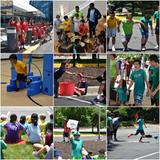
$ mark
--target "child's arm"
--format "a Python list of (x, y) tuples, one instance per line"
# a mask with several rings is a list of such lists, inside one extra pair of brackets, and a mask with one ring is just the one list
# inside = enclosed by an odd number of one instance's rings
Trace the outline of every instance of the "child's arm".
[(83, 74), (83, 78), (85, 78), (95, 80), (96, 78), (97, 77), (89, 76), (84, 76)]
[(151, 97), (154, 97), (156, 94), (160, 89), (160, 84), (159, 84), (156, 89), (152, 92), (152, 90), (150, 93)]
[(70, 71), (65, 71), (65, 73), (72, 75), (76, 75), (76, 73), (68, 72)]
[(127, 90), (127, 96), (129, 93), (129, 91), (133, 84), (133, 83), (132, 79)]

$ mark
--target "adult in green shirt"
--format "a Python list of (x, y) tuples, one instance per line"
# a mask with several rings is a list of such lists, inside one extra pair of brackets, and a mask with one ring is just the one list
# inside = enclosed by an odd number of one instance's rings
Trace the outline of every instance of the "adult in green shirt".
[(77, 160), (80, 159), (78, 160), (82, 159), (82, 152), (83, 146), (83, 142), (80, 138), (80, 132), (79, 131), (75, 131), (73, 134), (74, 137), (71, 137), (70, 140), (72, 147), (72, 160)]
[(157, 55), (151, 55), (149, 58), (150, 64), (154, 67), (152, 71), (152, 78), (151, 91), (150, 89), (149, 93), (151, 97), (151, 105), (155, 105), (154, 104), (157, 106), (159, 106), (160, 104), (159, 105), (159, 100), (160, 96), (159, 98), (160, 83), (160, 74), (159, 76), (160, 69), (159, 64), (159, 60)]
[(127, 92), (128, 95), (129, 93), (129, 91), (133, 84), (134, 82), (134, 105), (138, 106), (142, 105), (143, 96), (145, 89), (145, 81), (146, 83), (148, 91), (147, 89), (148, 92), (149, 90), (149, 86), (148, 84), (146, 72), (142, 69), (141, 68), (141, 61), (139, 60), (135, 60), (134, 62), (134, 66), (135, 70), (131, 73), (130, 80), (131, 78), (131, 83), (129, 85)]
[(154, 48), (159, 49), (159, 23), (160, 11), (160, 7), (159, 5), (157, 11), (155, 11), (153, 15), (154, 19), (155, 24), (156, 22), (155, 32), (156, 36), (157, 46)]
[(133, 28), (134, 24), (140, 24), (145, 27), (145, 25), (140, 21), (136, 21), (131, 18), (133, 18), (131, 13), (128, 13), (126, 17), (126, 19), (124, 19), (121, 21), (120, 22), (122, 25), (122, 43), (124, 47), (123, 51), (128, 51), (128, 44), (130, 40), (133, 33)]
[(77, 6), (76, 5), (75, 10), (72, 15), (72, 19), (73, 18), (78, 14), (80, 19), (83, 19), (83, 12), (79, 10), (79, 6)]

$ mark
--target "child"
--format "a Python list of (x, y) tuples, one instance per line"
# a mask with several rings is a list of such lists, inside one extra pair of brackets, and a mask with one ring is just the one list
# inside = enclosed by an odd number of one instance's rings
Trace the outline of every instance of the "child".
[(46, 115), (45, 114), (41, 114), (40, 116), (39, 125), (41, 134), (44, 135), (47, 122), (46, 121)]
[(26, 135), (27, 134), (26, 130), (27, 132), (28, 123), (26, 123), (26, 116), (22, 115), (20, 118), (20, 122), (23, 127), (22, 135)]
[(141, 68), (141, 61), (139, 60), (135, 60), (134, 63), (135, 70), (132, 72), (130, 77), (131, 81), (127, 90), (127, 94), (129, 94), (129, 91), (133, 84), (133, 83), (135, 84), (134, 87), (134, 105), (138, 106), (142, 105), (143, 93), (144, 95), (145, 87), (145, 83), (146, 81), (147, 89), (149, 88), (149, 87), (147, 79), (146, 72), (142, 69)]
[(159, 97), (160, 83), (159, 74), (159, 70), (160, 70), (158, 57), (155, 55), (151, 55), (149, 58), (151, 66), (153, 67), (152, 72), (152, 76), (151, 74), (152, 79), (151, 88), (149, 91), (149, 93), (151, 97), (152, 102), (151, 106), (152, 105), (156, 104), (154, 105), (158, 106), (160, 105), (159, 102)]
[(7, 134), (6, 132), (5, 141), (7, 143), (12, 143), (10, 144), (16, 143), (20, 141), (21, 133), (23, 129), (23, 126), (18, 122), (17, 121), (17, 115), (15, 114), (11, 114), (10, 118), (10, 122), (9, 122), (4, 125), (4, 129), (5, 127)]
[(83, 40), (85, 36), (87, 39), (87, 34), (89, 30), (87, 25), (86, 24), (84, 19), (83, 18), (80, 22), (79, 29), (79, 30), (80, 37), (81, 35)]
[(156, 22), (155, 32), (156, 36), (157, 46), (155, 48), (159, 50), (159, 24), (160, 10), (160, 6), (156, 7), (158, 8), (156, 12), (155, 10), (153, 17), (154, 17), (155, 24)]
[(74, 90), (74, 94), (79, 96), (84, 95), (88, 94), (87, 93), (88, 84), (87, 83), (85, 79), (86, 78), (84, 78), (82, 73), (78, 73), (80, 74), (77, 74), (78, 82), (75, 87)]
[(13, 55), (10, 55), (9, 59), (17, 74), (16, 83), (16, 87), (17, 87), (16, 91), (19, 91), (20, 85), (20, 81), (28, 82), (27, 81), (27, 65), (23, 62), (19, 60), (17, 60), (17, 58), (16, 54), (11, 54)]
[(93, 157), (94, 160), (105, 160), (106, 159), (105, 150), (106, 149), (101, 149), (97, 152), (99, 152), (99, 154), (94, 156)]
[(83, 142), (80, 138), (80, 133), (77, 131), (76, 130), (73, 134), (74, 138), (72, 137), (71, 136), (70, 140), (72, 147), (72, 159), (82, 159), (82, 154), (83, 146)]
[(29, 138), (29, 142), (32, 144), (36, 143), (40, 143), (42, 139), (41, 136), (40, 128), (38, 124), (38, 115), (35, 113), (34, 112), (31, 116), (31, 122), (29, 125), (28, 123), (27, 134)]
[(145, 28), (142, 24), (140, 28), (142, 36), (141, 43), (141, 50), (144, 51), (146, 50), (146, 44), (148, 40), (149, 34), (149, 28), (148, 30), (150, 24), (151, 32), (152, 36), (153, 34), (152, 20), (149, 14), (147, 13), (145, 16), (140, 19), (140, 20), (145, 26)]
[(65, 33), (67, 33), (71, 32), (71, 22), (68, 17), (69, 16), (64, 16), (64, 21), (62, 23), (64, 28), (63, 28)]
[(73, 29), (74, 33), (78, 33), (79, 35), (79, 31), (80, 21), (79, 14), (78, 13), (74, 15), (76, 16), (73, 18)]
[(70, 130), (69, 126), (68, 128), (67, 125), (68, 120), (66, 118), (64, 121), (64, 127), (63, 138), (63, 142), (65, 142), (65, 138), (68, 138), (68, 142), (69, 142)]
[(143, 138), (145, 137), (145, 134), (143, 126), (144, 124), (146, 128), (147, 128), (145, 124), (143, 119), (142, 119), (140, 115), (139, 116), (137, 120), (138, 127), (136, 133), (134, 134), (129, 134), (128, 137), (129, 138), (134, 135), (138, 135), (140, 132), (141, 136), (139, 140), (139, 142), (143, 142), (142, 139)]
[(25, 49), (24, 45), (25, 43), (25, 34), (24, 30), (21, 30), (20, 39), (20, 50)]
[(127, 91), (126, 80), (122, 79), (121, 79), (119, 83), (119, 85), (117, 89), (117, 100), (120, 105), (125, 105), (125, 104), (127, 101), (127, 97), (126, 93)]
[(60, 29), (60, 25), (62, 24), (62, 20), (60, 19), (60, 15), (56, 15), (56, 20), (54, 22), (54, 28), (57, 34), (59, 42), (61, 41), (62, 31), (62, 29)]
[(113, 10), (108, 17), (107, 15), (107, 46), (109, 50), (109, 41), (111, 37), (112, 39), (112, 51), (115, 52), (116, 51), (115, 46), (116, 36), (116, 32), (117, 28), (119, 33), (120, 30), (119, 29), (119, 22), (120, 22), (118, 18), (114, 16), (116, 15), (115, 14)]
[(140, 24), (145, 27), (145, 26), (142, 22), (133, 20), (132, 18), (132, 14), (130, 13), (128, 13), (126, 17), (127, 18), (119, 22), (122, 23), (122, 43), (124, 47), (123, 51), (128, 51), (128, 44), (130, 40), (133, 33), (133, 25), (138, 23), (139, 24)]

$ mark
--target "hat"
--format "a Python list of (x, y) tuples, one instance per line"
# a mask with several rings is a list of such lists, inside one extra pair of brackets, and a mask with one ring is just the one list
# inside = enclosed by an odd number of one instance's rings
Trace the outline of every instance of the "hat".
[(80, 136), (80, 132), (79, 131), (75, 131), (73, 134), (73, 136), (77, 136), (76, 135)]

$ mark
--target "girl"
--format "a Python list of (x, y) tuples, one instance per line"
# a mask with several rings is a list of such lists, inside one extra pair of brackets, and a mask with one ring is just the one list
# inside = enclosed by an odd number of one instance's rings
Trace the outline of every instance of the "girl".
[(26, 130), (27, 132), (28, 123), (26, 121), (26, 116), (22, 115), (20, 118), (20, 123), (23, 127), (22, 135), (26, 135), (27, 134)]
[(34, 113), (31, 115), (31, 122), (28, 126), (27, 130), (27, 134), (29, 138), (29, 142), (32, 144), (36, 143), (40, 143), (42, 139), (41, 137), (40, 128), (38, 124), (38, 114)]
[(124, 105), (125, 105), (125, 104), (127, 101), (127, 93), (126, 80), (122, 79), (121, 79), (119, 83), (119, 85), (117, 89), (117, 101), (121, 106), (121, 104)]

